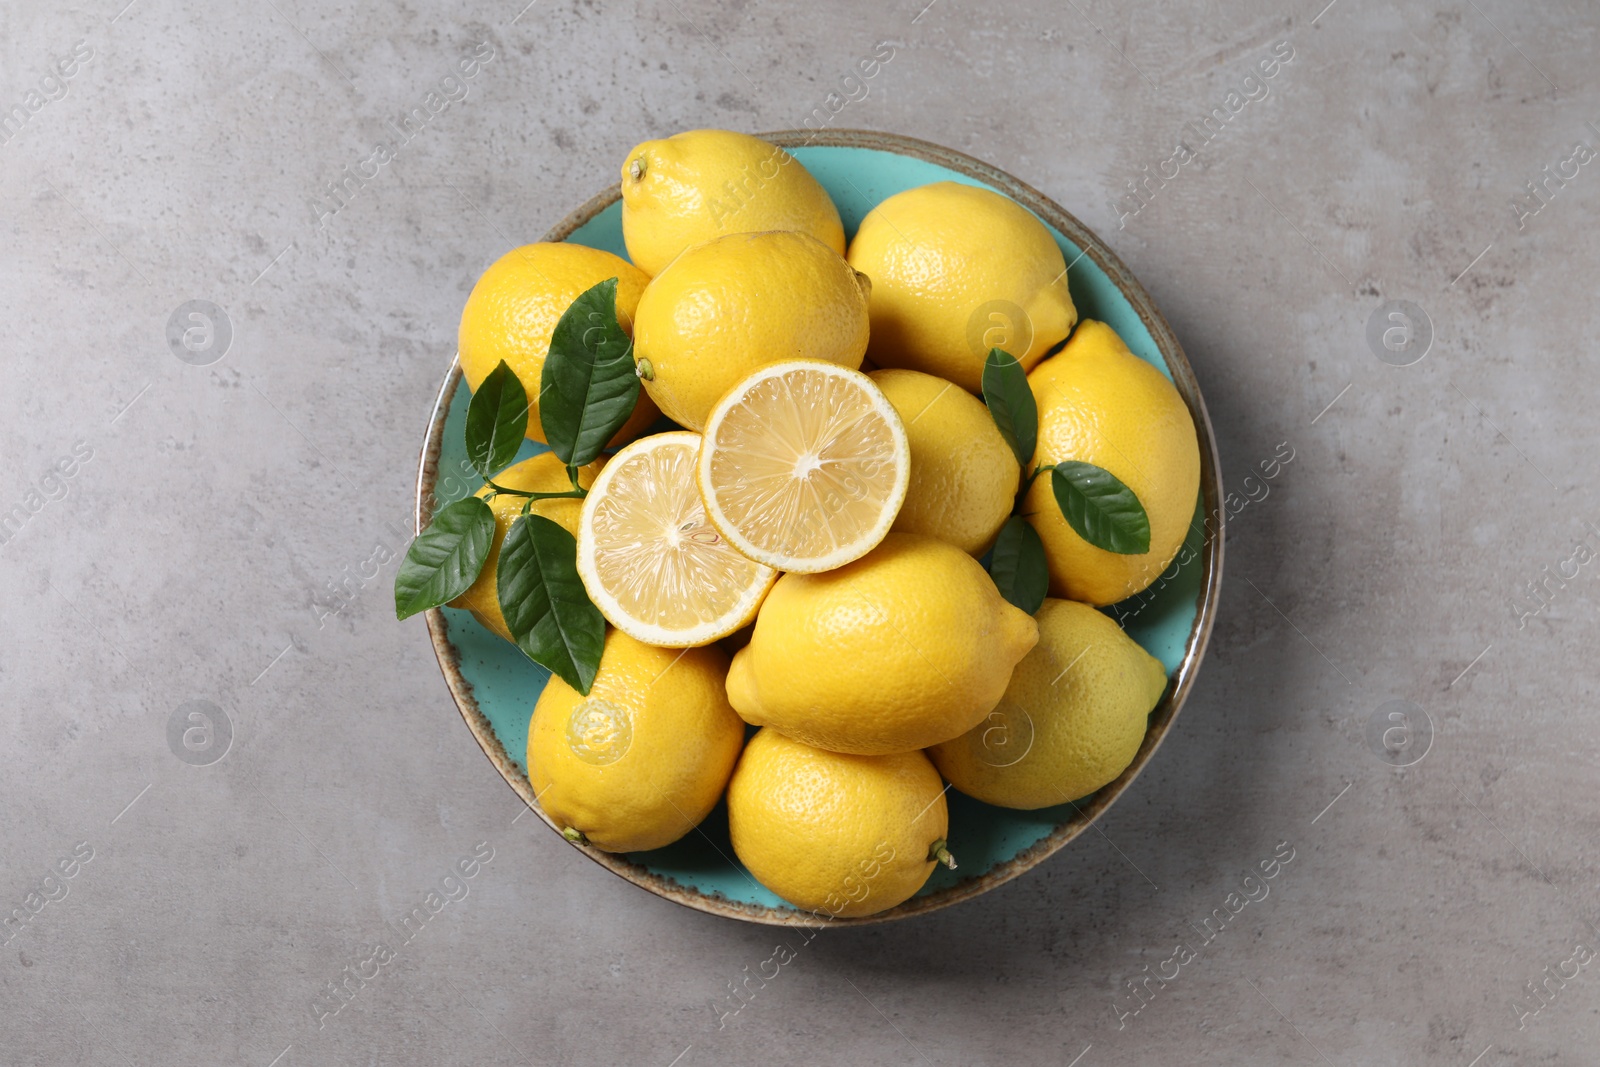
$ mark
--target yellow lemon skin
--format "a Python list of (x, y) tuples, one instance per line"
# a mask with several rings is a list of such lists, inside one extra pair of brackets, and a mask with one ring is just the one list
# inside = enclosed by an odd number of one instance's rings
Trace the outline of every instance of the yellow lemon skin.
[(930, 748), (929, 754), (942, 774), (961, 792), (996, 806), (1029, 810), (1066, 803), (1088, 795), (1116, 779), (1135, 757), (1145, 735), (1149, 716), (1167, 687), (1166, 669), (1099, 610), (1073, 601), (1046, 599), (1037, 614), (1040, 641), (1017, 666), (1000, 704), (986, 719), (962, 736)]
[[(480, 624), (507, 641), (514, 640), (504, 621), (497, 595), (497, 565), (503, 541), (512, 523), (521, 512), (525, 498), (499, 493), (489, 503), (495, 517), (496, 526), (490, 550), (477, 579), (468, 589), (449, 602), (449, 606), (469, 610)], [(553, 453), (545, 452), (507, 468), (494, 479), (501, 486), (533, 492), (561, 492), (570, 490), (571, 484), (565, 467)], [(576, 536), (582, 503), (580, 498), (535, 500), (530, 512), (551, 519)], [(588, 489), (603, 464), (603, 460), (578, 468), (579, 484)], [(475, 495), (487, 499), (491, 490), (486, 484)]]
[(756, 137), (726, 130), (697, 130), (639, 144), (626, 157), (621, 172), (622, 220), (625, 243), (633, 263), (652, 277), (660, 273), (682, 250), (731, 233), (788, 230), (810, 234), (842, 257), (846, 246), (839, 212), (819, 182), (788, 152)]
[(728, 704), (722, 688), (729, 659), (713, 646), (683, 650), (647, 645), (610, 628), (599, 668), (587, 698), (553, 675), (536, 704), (530, 721), (527, 759), (530, 781), (541, 808), (557, 826), (577, 830), (594, 846), (612, 853), (661, 848), (686, 834), (710, 812), (725, 789), (744, 742), (744, 726)]
[(789, 231), (728, 235), (687, 250), (651, 282), (639, 302), (634, 336), (636, 357), (648, 366), (645, 390), (663, 413), (685, 428), (700, 432), (716, 402), (750, 373), (767, 364), (794, 359), (818, 359), (857, 369), (868, 344), (869, 323), (867, 293), (871, 286), (834, 251), (808, 235)]
[[(543, 368), (555, 326), (577, 297), (603, 280), (618, 278), (616, 307), (619, 323), (630, 332), (639, 301), (649, 280), (643, 272), (612, 253), (572, 243), (543, 242), (514, 249), (492, 264), (477, 281), (464, 307), (458, 337), (459, 359), (469, 387), (475, 392), (502, 359), (511, 367), (527, 393), (530, 406), (527, 437), (544, 443), (545, 439), (538, 411)], [(633, 439), (657, 419), (659, 412), (642, 392), (631, 418), (610, 442), (614, 446)]]
[(1151, 532), (1149, 550), (1142, 554), (1117, 554), (1091, 545), (1074, 531), (1057, 506), (1048, 474), (1035, 480), (1022, 508), (1039, 534), (1047, 553), (1051, 595), (1099, 606), (1112, 604), (1144, 590), (1167, 568), (1181, 546), (1194, 515), (1199, 485), (1199, 446), (1193, 420), (1177, 389), (1153, 366), (1131, 353), (1119, 336), (1106, 324), (1089, 319), (1078, 326), (1067, 346), (1028, 375), (1039, 413), (1038, 441), (1033, 466), (1071, 460), (1089, 462), (1112, 473), (1135, 493), (1147, 513)]
[(735, 853), (758, 881), (791, 904), (825, 918), (852, 918), (874, 914), (904, 902), (923, 886), (935, 866), (930, 849), (946, 837), (948, 816), (941, 777), (921, 751), (875, 756), (848, 755), (817, 749), (766, 728), (751, 738), (728, 786), (729, 829)]
[(836, 752), (877, 755), (920, 749), (966, 732), (997, 705), (1014, 668), (1038, 638), (1033, 618), (1005, 601), (979, 563), (957, 547), (923, 535), (890, 533), (878, 547), (859, 559), (831, 572), (782, 575), (762, 606), (749, 644), (735, 655), (726, 686), (730, 702), (747, 723), (774, 728), (800, 741)]
[(887, 369), (869, 374), (903, 418), (911, 451), (910, 484), (892, 530), (932, 536), (948, 542), (977, 557), (988, 551), (1012, 510), (1020, 476), (1020, 467), (983, 403), (966, 391), (936, 376), (903, 369)]
[(1029, 369), (1070, 333), (1078, 315), (1068, 289), (1065, 258), (1046, 227), (1025, 208), (999, 193), (954, 182), (940, 182), (903, 191), (881, 202), (865, 216), (847, 252), (850, 265), (872, 278), (870, 360), (879, 367), (920, 370), (951, 381), (973, 393), (980, 393), (982, 368), (990, 347), (1003, 348)]

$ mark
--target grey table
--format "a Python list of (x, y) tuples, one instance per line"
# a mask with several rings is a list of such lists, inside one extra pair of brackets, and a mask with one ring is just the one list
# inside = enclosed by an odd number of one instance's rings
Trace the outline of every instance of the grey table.
[[(49, 1065), (618, 1064), (1432, 1064), (1593, 1063), (1600, 1031), (1595, 693), (1596, 309), (1600, 14), (1587, 4), (1305, 2), (912, 4), (527, 1), (199, 6), (144, 0), (44, 6), (11, 0), (0, 19), (0, 177), (6, 382), (0, 390), (0, 694), (4, 695), (0, 1061)], [(699, 126), (770, 129), (807, 125), (895, 130), (973, 153), (1037, 186), (1102, 233), (1150, 289), (1184, 342), (1206, 392), (1235, 506), (1219, 622), (1195, 694), (1151, 766), (1098, 828), (1022, 880), (921, 921), (788, 939), (796, 958), (733, 1016), (715, 1010), (787, 935), (683, 910), (607, 875), (519, 810), (454, 712), (419, 620), (393, 621), (389, 587), (406, 535), (417, 448), (466, 295), (480, 269), (598, 190), (636, 141)], [(1174, 953), (1274, 853), (1293, 857), (1192, 960)], [(396, 923), (471, 856), (474, 872), (400, 951), (374, 957)], [(191, 700), (216, 707), (211, 738), (168, 732)], [(1269, 481), (1244, 478), (1285, 447), (1294, 457)], [(883, 41), (893, 54), (870, 79), (850, 76)], [(405, 137), (393, 161), (369, 165), (373, 144)]]

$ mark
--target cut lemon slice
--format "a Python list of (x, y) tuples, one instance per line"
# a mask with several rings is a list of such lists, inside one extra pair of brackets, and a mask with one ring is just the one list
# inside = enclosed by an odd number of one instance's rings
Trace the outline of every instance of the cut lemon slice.
[(671, 432), (645, 437), (622, 449), (606, 463), (584, 499), (577, 536), (577, 568), (589, 596), (611, 624), (640, 641), (657, 646), (686, 647), (703, 645), (730, 634), (752, 620), (777, 573), (737, 552), (709, 522), (693, 476), (701, 435), (688, 432)]
[(867, 553), (887, 535), (906, 496), (911, 458), (903, 421), (878, 386), (863, 373), (822, 361), (791, 361), (767, 365), (745, 378), (719, 401), (708, 418), (695, 475), (711, 522), (742, 554), (783, 571), (810, 573), (834, 569)]

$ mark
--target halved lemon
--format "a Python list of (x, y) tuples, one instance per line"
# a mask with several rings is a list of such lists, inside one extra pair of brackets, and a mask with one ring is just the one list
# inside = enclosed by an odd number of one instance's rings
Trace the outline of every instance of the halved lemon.
[(689, 432), (668, 432), (639, 439), (613, 455), (595, 479), (582, 506), (577, 535), (577, 569), (589, 596), (611, 624), (644, 643), (669, 647), (698, 647), (724, 637), (751, 622), (777, 573), (739, 553), (709, 522), (693, 474), (702, 436)]
[(710, 521), (743, 555), (783, 571), (811, 573), (837, 568), (864, 555), (884, 539), (904, 501), (909, 478), (910, 452), (902, 419), (877, 385), (861, 372), (821, 361), (800, 360), (769, 364), (746, 377), (717, 403), (706, 423), (695, 475)]

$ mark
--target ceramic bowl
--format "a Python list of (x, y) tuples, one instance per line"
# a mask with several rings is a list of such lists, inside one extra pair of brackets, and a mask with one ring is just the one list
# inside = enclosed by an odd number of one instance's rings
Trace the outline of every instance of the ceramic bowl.
[[(992, 807), (949, 790), (949, 842), (961, 865), (954, 871), (939, 867), (917, 895), (893, 909), (865, 918), (831, 920), (796, 910), (758, 884), (734, 858), (722, 804), (694, 831), (669, 848), (620, 856), (578, 845), (593, 861), (641, 888), (691, 908), (738, 920), (792, 926), (877, 923), (907, 918), (968, 900), (1025, 873), (1083, 833), (1132, 783), (1160, 745), (1194, 682), (1211, 628), (1220, 590), (1223, 537), (1219, 467), (1212, 432), (1196, 379), (1180, 345), (1148, 294), (1111, 250), (1072, 215), (1021, 181), (965, 154), (911, 138), (874, 132), (841, 130), (822, 133), (787, 131), (762, 135), (790, 150), (833, 196), (850, 236), (870, 207), (894, 193), (930, 182), (951, 180), (999, 190), (1033, 211), (1050, 229), (1069, 265), (1069, 285), (1080, 316), (1110, 323), (1134, 352), (1170, 377), (1193, 415), (1201, 454), (1201, 485), (1194, 523), (1178, 561), (1147, 593), (1109, 609), (1131, 636), (1167, 666), (1170, 684), (1149, 718), (1148, 733), (1132, 763), (1113, 783), (1072, 803), (1030, 812)], [(446, 608), (426, 613), (436, 655), (461, 715), (495, 769), (552, 831), (560, 833), (536, 805), (524, 764), (529, 715), (550, 674), (460, 611)], [(417, 486), (417, 528), (424, 526), (435, 509), (480, 487), (466, 460), (462, 433), (469, 395), (456, 362), (446, 375), (428, 426)], [(619, 185), (613, 184), (568, 215), (544, 240), (577, 242), (626, 256), (621, 230)], [(989, 308), (974, 318), (976, 331), (1012, 328), (1005, 308)], [(519, 459), (546, 448), (527, 441)]]

